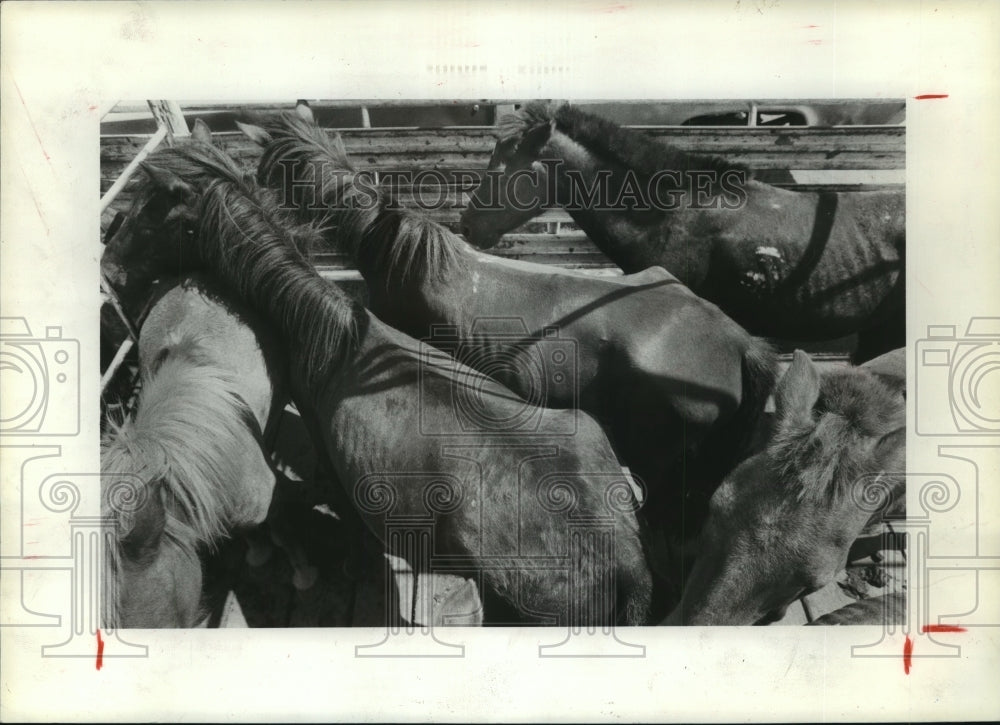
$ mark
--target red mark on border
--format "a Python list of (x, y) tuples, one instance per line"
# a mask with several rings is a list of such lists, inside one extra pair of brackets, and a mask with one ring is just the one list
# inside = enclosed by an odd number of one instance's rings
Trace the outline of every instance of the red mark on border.
[(44, 144), (31, 117), (26, 104), (17, 83), (11, 78), (12, 83), (23, 107), (27, 118), (41, 149), (46, 161), (50, 162), (51, 160), (45, 149)]
[(948, 94), (924, 94), (915, 96), (915, 100), (920, 100), (941, 99), (948, 98)]
[(98, 671), (102, 669), (103, 663), (103, 658), (104, 642), (102, 639), (100, 629), (97, 629), (97, 644), (96, 667)]
[[(966, 632), (965, 628), (956, 625), (934, 624), (922, 625), (921, 632), (925, 633)], [(914, 643), (909, 636), (906, 636), (903, 651), (903, 657), (904, 673), (909, 674), (911, 666), (912, 655)]]
[(958, 632), (966, 632), (965, 628), (959, 626), (938, 624), (934, 625), (930, 624), (923, 626), (921, 631), (924, 633)]

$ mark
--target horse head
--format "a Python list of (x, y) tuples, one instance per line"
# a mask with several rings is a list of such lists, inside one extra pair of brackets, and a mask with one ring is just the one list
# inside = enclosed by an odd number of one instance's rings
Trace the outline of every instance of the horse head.
[[(202, 617), (202, 567), (197, 551), (176, 539), (168, 520), (168, 492), (162, 479), (143, 482), (131, 497), (131, 504), (121, 508), (112, 507), (111, 519), (115, 521), (115, 538), (109, 550), (107, 573), (109, 586), (105, 588), (105, 626), (116, 628), (185, 628), (195, 626)], [(113, 484), (105, 489), (106, 499), (115, 497), (114, 491), (123, 485), (122, 479), (116, 477)]]
[(191, 627), (201, 619), (202, 572), (200, 555), (236, 530), (263, 522), (267, 514), (277, 479), (261, 447), (261, 435), (256, 419), (241, 395), (242, 381), (236, 374), (210, 364), (205, 351), (197, 351), (183, 338), (149, 369), (134, 416), (120, 425), (112, 424), (101, 450), (102, 490), (106, 518), (115, 522), (115, 535), (109, 545), (106, 580), (111, 584), (106, 617), (112, 627)]
[(867, 525), (882, 514), (901, 495), (902, 477), (891, 474), (901, 472), (905, 463), (905, 404), (901, 395), (863, 368), (847, 368), (821, 373), (805, 353), (797, 350), (792, 363), (775, 390), (776, 430), (768, 448), (740, 464), (715, 491), (699, 542), (699, 552), (684, 587), (682, 601), (668, 619), (667, 624), (721, 625), (762, 624), (780, 619), (791, 602), (830, 583), (846, 563), (849, 547)]
[(502, 235), (534, 218), (543, 210), (548, 184), (547, 167), (541, 162), (555, 126), (555, 120), (544, 115), (537, 104), (530, 104), (526, 108), (501, 120), (499, 127), (499, 139), (493, 151), (483, 180), (471, 194), (468, 205), (461, 215), (461, 232), (469, 243), (480, 249), (487, 249), (496, 245)]
[(146, 293), (163, 271), (177, 266), (170, 263), (186, 257), (185, 251), (193, 251), (191, 241), (195, 231), (195, 218), (191, 210), (196, 202), (195, 189), (181, 180), (152, 166), (144, 165), (143, 169), (158, 188), (154, 190), (147, 189), (133, 204), (105, 245), (101, 260), (101, 272), (122, 300), (134, 300)]
[[(215, 149), (207, 126), (200, 119), (195, 122), (190, 141), (175, 147), (157, 151), (139, 166), (145, 178), (140, 179), (135, 197), (128, 213), (116, 218), (109, 229), (101, 260), (101, 272), (122, 300), (133, 300), (147, 292), (154, 281), (165, 273), (177, 274), (195, 269), (197, 257), (194, 239), (197, 227), (199, 196), (207, 177), (191, 158), (211, 157), (213, 161), (223, 154)], [(207, 149), (213, 153), (198, 153)]]

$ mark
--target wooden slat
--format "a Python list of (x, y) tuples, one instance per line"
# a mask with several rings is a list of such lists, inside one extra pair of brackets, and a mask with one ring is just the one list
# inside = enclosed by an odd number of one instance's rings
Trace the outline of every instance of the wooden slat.
[[(796, 128), (792, 127), (712, 128), (647, 127), (640, 130), (683, 150), (722, 156), (755, 169), (904, 169), (905, 128), (899, 126), (869, 127)], [(351, 129), (342, 132), (344, 144), (358, 168), (394, 169), (480, 169), (485, 167), (494, 145), (493, 129), (446, 128), (407, 130), (379, 129)], [(109, 176), (104, 167), (124, 166), (135, 156), (149, 138), (145, 135), (132, 136), (106, 136), (101, 139), (102, 176)], [(218, 144), (238, 160), (254, 160), (260, 155), (259, 147), (239, 133), (216, 133), (215, 138)]]
[[(343, 288), (349, 289), (353, 286), (361, 286), (365, 284), (359, 272), (355, 269), (346, 269), (328, 266), (324, 265), (321, 260), (313, 263), (321, 276), (336, 283)], [(580, 267), (570, 264), (555, 263), (551, 266), (569, 269), (582, 275), (606, 278), (607, 277), (620, 277), (624, 274), (621, 269), (614, 265), (584, 267)]]
[(104, 188), (104, 179), (102, 179), (102, 195), (99, 208), (103, 212), (112, 204), (117, 196), (129, 183), (144, 158), (154, 151), (164, 138), (169, 135), (169, 129), (165, 126), (161, 126), (156, 133), (152, 135), (145, 145), (108, 186)]
[[(725, 156), (757, 169), (901, 169), (904, 165), (905, 131), (903, 127), (854, 127), (822, 128), (705, 128), (647, 127), (638, 129), (688, 150)], [(429, 169), (484, 170), (495, 141), (492, 128), (398, 129), (348, 129), (341, 133), (346, 147), (358, 169), (425, 171)], [(616, 269), (582, 232), (576, 231), (569, 214), (559, 208), (546, 211), (518, 230), (505, 236), (493, 253), (499, 256), (604, 272)], [(112, 183), (117, 171), (135, 157), (149, 136), (110, 136), (102, 138), (102, 190)], [(215, 133), (214, 140), (248, 171), (253, 171), (261, 150), (240, 133)], [(466, 199), (460, 188), (450, 184), (445, 190), (446, 206), (425, 211), (431, 218), (456, 230)], [(351, 262), (345, 255), (327, 254), (315, 261), (324, 274), (358, 281)], [(879, 188), (900, 188), (890, 184), (779, 184), (792, 189), (852, 191)], [(134, 180), (125, 187), (101, 221), (109, 221), (115, 209), (127, 209), (135, 184)], [(400, 186), (398, 199), (410, 209), (417, 206), (413, 188)], [(428, 201), (437, 196), (433, 178), (425, 177), (423, 186)], [(568, 227), (559, 234), (544, 233), (553, 223)]]
[[(564, 234), (528, 234), (514, 233), (505, 235), (497, 246), (488, 251), (496, 256), (539, 261), (535, 258), (561, 259), (566, 264), (612, 264), (583, 232)], [(324, 251), (313, 255), (312, 262), (318, 266), (334, 269), (348, 269), (354, 267), (349, 255), (333, 251)]]
[(159, 127), (166, 129), (168, 139), (179, 138), (189, 136), (190, 132), (183, 112), (177, 102), (168, 100), (149, 100), (148, 105)]
[[(102, 217), (102, 229), (112, 219), (116, 211), (127, 211), (134, 197), (135, 182), (130, 182), (117, 196)], [(427, 216), (437, 222), (456, 229), (464, 206), (451, 205), (440, 209), (421, 209)], [(545, 210), (532, 220), (532, 224), (541, 225), (558, 223), (565, 224), (571, 224), (573, 220), (570, 214), (564, 210), (556, 208)], [(418, 208), (411, 198), (403, 204), (409, 208)]]
[[(632, 128), (683, 150), (717, 154), (755, 152), (792, 154), (806, 152), (835, 154), (846, 152), (903, 154), (905, 142), (905, 126), (779, 127), (680, 127), (649, 126)], [(490, 127), (450, 127), (430, 129), (344, 129), (339, 132), (347, 150), (350, 154), (439, 153), (490, 153), (495, 145), (495, 130)], [(237, 131), (213, 134), (224, 147), (237, 149), (255, 149), (255, 144)], [(142, 145), (144, 135), (132, 136), (109, 135), (102, 138), (102, 144), (111, 147), (125, 140)]]
[[(313, 109), (326, 108), (355, 108), (363, 105), (373, 108), (389, 108), (425, 106), (449, 102), (436, 99), (341, 98), (337, 99), (306, 99)], [(600, 99), (579, 99), (572, 102), (573, 106), (585, 109), (589, 106), (612, 104), (618, 106), (654, 105), (688, 107), (695, 105), (711, 108), (720, 105), (730, 107), (740, 102), (732, 99), (704, 99), (696, 101), (669, 99), (630, 99), (604, 98)], [(247, 106), (259, 111), (292, 111), (294, 106), (288, 102), (261, 102), (253, 99), (212, 102), (179, 99), (178, 104), (188, 113), (199, 111), (230, 111)], [(893, 99), (847, 98), (788, 98), (757, 101), (758, 105), (765, 105), (769, 107), (836, 106), (854, 107), (861, 103), (892, 103)], [(513, 112), (516, 106), (540, 100), (536, 98), (494, 99), (486, 98), (468, 102), (477, 104), (503, 106), (505, 113)], [(110, 104), (114, 112), (135, 112), (147, 110), (145, 103), (123, 100)], [(750, 100), (744, 103), (749, 110)]]

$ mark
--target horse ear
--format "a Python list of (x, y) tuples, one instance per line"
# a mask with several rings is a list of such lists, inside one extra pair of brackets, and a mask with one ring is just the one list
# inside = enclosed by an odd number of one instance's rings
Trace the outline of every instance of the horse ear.
[(211, 132), (208, 126), (201, 118), (195, 120), (191, 136), (197, 142), (209, 145), (214, 145)]
[(128, 558), (134, 560), (146, 559), (155, 553), (158, 549), (165, 530), (166, 518), (166, 509), (163, 499), (163, 488), (161, 482), (156, 482), (151, 488), (150, 493), (140, 507), (134, 511), (131, 530), (122, 538), (122, 546)]
[(177, 174), (147, 162), (142, 162), (140, 165), (144, 171), (157, 186), (171, 194), (187, 202), (196, 196), (193, 188), (179, 177)]
[(296, 114), (305, 121), (315, 123), (314, 115), (307, 101), (303, 100), (298, 100), (295, 109)]
[(262, 127), (246, 123), (236, 122), (237, 126), (246, 136), (259, 145), (266, 146), (271, 140), (271, 136)]
[(901, 471), (905, 469), (905, 456), (906, 428), (903, 426), (886, 434), (880, 438), (875, 447), (875, 459), (883, 470), (892, 471)]
[(331, 142), (340, 154), (346, 159), (347, 155), (346, 147), (344, 145), (342, 137), (339, 132), (334, 132), (331, 138)]
[(793, 417), (808, 416), (817, 402), (820, 392), (820, 374), (818, 369), (806, 353), (800, 350), (795, 350), (791, 364), (777, 385), (774, 392), (776, 418), (780, 422)]
[(529, 130), (523, 135), (518, 147), (518, 151), (523, 151), (533, 155), (539, 151), (548, 141), (555, 126), (555, 119), (543, 124)]

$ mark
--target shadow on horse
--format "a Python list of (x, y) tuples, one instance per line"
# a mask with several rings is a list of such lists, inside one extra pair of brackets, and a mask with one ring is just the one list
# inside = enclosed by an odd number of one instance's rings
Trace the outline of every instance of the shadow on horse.
[[(369, 527), (393, 554), (407, 559), (416, 570), (446, 556), (451, 567), (465, 567), (482, 580), (486, 623), (599, 624), (647, 622), (651, 582), (634, 510), (639, 506), (600, 426), (582, 411), (543, 409), (523, 400), (498, 383), (384, 324), (319, 276), (296, 249), (298, 228), (287, 216), (275, 196), (258, 188), (223, 152), (196, 138), (192, 143), (154, 152), (143, 166), (147, 175), (133, 210), (139, 228), (155, 232), (140, 238), (120, 232), (108, 243), (102, 264), (110, 279), (121, 274), (123, 261), (140, 255), (147, 264), (141, 275), (129, 269), (128, 278), (150, 277), (163, 269), (205, 268), (271, 326), (288, 352), (291, 394), (342, 485)], [(415, 520), (422, 522), (419, 531), (398, 528)]]
[(325, 226), (327, 247), (349, 252), (369, 286), (369, 305), (378, 318), (413, 337), (423, 339), (506, 386), (526, 400), (551, 408), (580, 408), (594, 415), (607, 429), (620, 458), (650, 492), (643, 508), (646, 518), (678, 535), (697, 530), (697, 505), (685, 510), (685, 488), (704, 504), (716, 484), (742, 455), (775, 379), (776, 362), (765, 342), (748, 334), (712, 304), (699, 299), (662, 268), (654, 267), (620, 278), (599, 278), (483, 254), (441, 225), (412, 210), (399, 208), (388, 193), (369, 184), (351, 163), (339, 138), (316, 126), (307, 107), (299, 105), (297, 114), (285, 114), (265, 126), (239, 124), (241, 130), (264, 147), (257, 179), (279, 190), (284, 203), (299, 210), (301, 219)]

